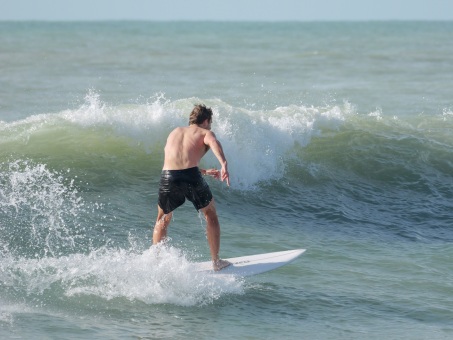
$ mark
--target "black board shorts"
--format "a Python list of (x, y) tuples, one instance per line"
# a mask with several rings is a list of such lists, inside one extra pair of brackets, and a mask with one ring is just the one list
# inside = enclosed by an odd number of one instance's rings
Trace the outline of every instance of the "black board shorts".
[(208, 185), (202, 176), (198, 167), (191, 168), (180, 170), (163, 170), (161, 176), (159, 189), (158, 206), (167, 214), (171, 212), (184, 203), (186, 198), (193, 203), (194, 207), (199, 210), (207, 206), (211, 201), (213, 196)]

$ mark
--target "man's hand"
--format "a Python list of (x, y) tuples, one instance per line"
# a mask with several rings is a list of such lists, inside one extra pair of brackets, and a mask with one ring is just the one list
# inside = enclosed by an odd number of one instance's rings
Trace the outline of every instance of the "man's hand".
[(214, 178), (222, 181), (226, 181), (227, 185), (230, 186), (229, 178), (229, 174), (227, 170), (223, 168), (221, 169), (223, 170), (211, 169), (206, 169), (202, 170), (202, 174), (204, 175), (208, 175)]
[(203, 174), (206, 175), (210, 176), (216, 179), (219, 179), (220, 181), (220, 176), (221, 174), (219, 170), (215, 169), (205, 169)]
[(226, 181), (227, 185), (230, 186), (229, 175), (229, 173), (227, 169), (223, 167), (222, 168), (220, 172), (221, 173), (220, 180), (222, 181)]

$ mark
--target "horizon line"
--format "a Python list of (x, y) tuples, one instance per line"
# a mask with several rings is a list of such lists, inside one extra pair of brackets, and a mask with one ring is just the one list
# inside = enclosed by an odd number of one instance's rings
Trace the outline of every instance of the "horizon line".
[(218, 19), (210, 20), (202, 19), (204, 20), (190, 19), (0, 19), (0, 22), (4, 22), (17, 23), (21, 22), (64, 23), (84, 23), (107, 22), (136, 22), (159, 23), (185, 22), (192, 23), (351, 23), (395, 22), (453, 22), (453, 19), (316, 19), (310, 20), (306, 19), (292, 20), (261, 20), (252, 19), (248, 20), (238, 19)]

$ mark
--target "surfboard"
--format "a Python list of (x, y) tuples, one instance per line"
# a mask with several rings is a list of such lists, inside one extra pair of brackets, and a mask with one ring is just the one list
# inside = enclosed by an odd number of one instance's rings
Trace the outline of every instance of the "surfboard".
[(304, 249), (296, 249), (290, 250), (253, 255), (231, 258), (225, 259), (233, 264), (219, 271), (214, 271), (212, 268), (212, 262), (210, 261), (194, 263), (195, 271), (200, 272), (206, 272), (217, 275), (221, 274), (224, 275), (232, 275), (244, 277), (255, 275), (276, 269), (293, 261), (306, 251)]

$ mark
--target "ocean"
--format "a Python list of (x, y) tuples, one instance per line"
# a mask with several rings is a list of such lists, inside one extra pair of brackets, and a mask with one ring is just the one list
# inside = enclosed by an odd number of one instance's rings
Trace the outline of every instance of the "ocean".
[[(452, 339), (453, 331), (453, 22), (387, 22), (0, 22), (0, 339)], [(220, 256), (224, 258), (300, 248), (308, 250), (294, 262), (276, 270), (249, 278), (213, 276), (190, 271), (190, 263), (209, 260), (204, 221), (189, 202), (175, 211), (166, 245), (151, 248), (152, 230), (157, 214), (157, 194), (166, 137), (174, 127), (187, 125), (190, 111), (198, 102), (214, 108), (213, 130), (222, 144), (229, 164), (231, 186), (208, 178), (215, 198), (222, 231)], [(219, 167), (216, 158), (209, 152), (200, 166)]]

